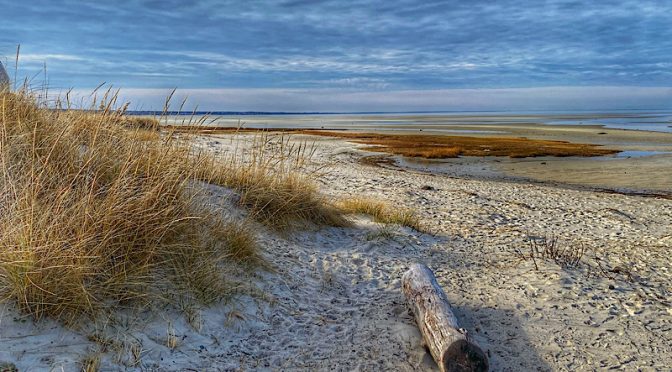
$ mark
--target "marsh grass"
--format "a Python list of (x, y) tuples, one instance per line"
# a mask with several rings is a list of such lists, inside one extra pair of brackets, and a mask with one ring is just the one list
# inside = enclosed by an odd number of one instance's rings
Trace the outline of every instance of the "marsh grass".
[(371, 133), (363, 133), (339, 131), (305, 130), (298, 133), (349, 139), (354, 142), (369, 145), (365, 150), (376, 152), (381, 152), (413, 157), (420, 157), (432, 159), (451, 158), (462, 156), (507, 156), (513, 158), (548, 156), (562, 157), (571, 156), (599, 156), (613, 154), (620, 151), (604, 148), (599, 145), (574, 143), (569, 142), (520, 138), (494, 137), (479, 137), (436, 135), (415, 135)]
[[(549, 156), (559, 157), (578, 156), (587, 157), (608, 155), (618, 153), (619, 150), (605, 148), (600, 145), (536, 139), (503, 137), (478, 137), (441, 135), (365, 133), (342, 130), (328, 130), (289, 128), (269, 128), (262, 131), (269, 132), (299, 134), (340, 138), (361, 144), (370, 145), (362, 149), (373, 152), (379, 152), (412, 157), (420, 157), (430, 159), (456, 158), (462, 156), (507, 156), (513, 158), (519, 158)], [(244, 129), (233, 127), (219, 127), (175, 126), (170, 128), (179, 132), (198, 132), (204, 134), (219, 134), (232, 133), (240, 131), (249, 132), (257, 132), (263, 129), (250, 128)]]
[(387, 224), (394, 224), (409, 227), (422, 232), (424, 230), (419, 217), (415, 211), (410, 209), (394, 207), (386, 202), (369, 198), (364, 198), (354, 197), (356, 198), (343, 199), (337, 203), (337, 207), (346, 213), (357, 214), (367, 214), (373, 217), (374, 221)]

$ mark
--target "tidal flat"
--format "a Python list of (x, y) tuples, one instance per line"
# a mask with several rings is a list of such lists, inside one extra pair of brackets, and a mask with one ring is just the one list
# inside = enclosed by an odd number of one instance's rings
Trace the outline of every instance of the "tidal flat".
[(564, 113), (506, 113), (368, 114), (329, 115), (321, 114), (291, 115), (239, 115), (199, 117), (171, 116), (164, 119), (164, 125), (183, 125), (202, 120), (204, 126), (216, 128), (283, 130), (301, 131), (306, 130), (336, 131), (338, 137), (350, 137), (357, 142), (357, 134), (372, 133), (386, 136), (461, 137), (481, 138), (483, 147), (493, 145), (492, 138), (512, 140), (560, 141), (575, 145), (594, 145), (592, 156), (547, 156), (543, 151), (533, 157), (515, 156), (469, 156), (453, 151), (459, 144), (445, 144), (444, 159), (424, 160), (420, 157), (394, 157), (398, 164), (430, 172), (442, 173), (460, 177), (495, 179), (594, 188), (623, 192), (662, 194), (672, 194), (672, 112), (622, 112), (600, 113), (570, 112)]

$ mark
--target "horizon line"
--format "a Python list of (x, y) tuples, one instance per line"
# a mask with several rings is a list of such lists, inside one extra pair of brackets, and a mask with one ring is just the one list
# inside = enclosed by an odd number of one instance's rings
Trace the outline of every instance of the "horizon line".
[(564, 110), (552, 109), (531, 109), (519, 110), (515, 109), (503, 110), (427, 110), (395, 111), (266, 111), (246, 110), (242, 111), (232, 110), (181, 111), (145, 110), (127, 110), (126, 113), (132, 115), (158, 115), (162, 114), (174, 116), (203, 115), (239, 115), (243, 116), (270, 115), (359, 115), (392, 114), (433, 114), (466, 113), (527, 113), (546, 112), (569, 113), (581, 112), (582, 113), (593, 113), (597, 114), (602, 113), (644, 111), (642, 112), (653, 111), (672, 112), (672, 108), (668, 109), (652, 108), (638, 108), (636, 109), (568, 109)]

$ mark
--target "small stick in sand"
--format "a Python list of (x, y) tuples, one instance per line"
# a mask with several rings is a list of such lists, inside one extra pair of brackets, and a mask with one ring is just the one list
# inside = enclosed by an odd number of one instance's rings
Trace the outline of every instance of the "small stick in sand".
[(483, 352), (468, 336), (466, 330), (460, 328), (444, 293), (432, 272), (428, 267), (422, 264), (414, 264), (402, 277), (402, 290), (411, 306), (418, 325), (431, 354), (442, 372), (451, 371), (487, 371), (489, 367), (487, 357)]

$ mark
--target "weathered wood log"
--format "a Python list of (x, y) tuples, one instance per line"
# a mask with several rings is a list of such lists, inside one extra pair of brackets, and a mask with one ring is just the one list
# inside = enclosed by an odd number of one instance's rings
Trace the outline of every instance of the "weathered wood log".
[(439, 285), (431, 270), (423, 264), (414, 264), (402, 277), (402, 290), (410, 304), (421, 333), (430, 352), (442, 372), (471, 371), (487, 371), (489, 366), (487, 357), (479, 347), (469, 337), (466, 330), (459, 327), (457, 320), (451, 309), (445, 294)]

